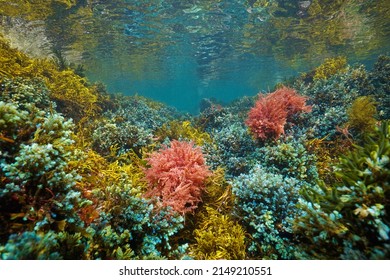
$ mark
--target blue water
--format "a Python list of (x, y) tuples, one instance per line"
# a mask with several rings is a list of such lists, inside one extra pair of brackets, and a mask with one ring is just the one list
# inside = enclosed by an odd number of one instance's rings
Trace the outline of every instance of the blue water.
[[(150, 76), (140, 79), (135, 79), (125, 73), (118, 75), (113, 74), (105, 80), (108, 86), (109, 92), (121, 92), (127, 94), (136, 93), (147, 96), (153, 99), (175, 107), (179, 110), (193, 113), (197, 113), (199, 109), (199, 103), (202, 98), (214, 98), (219, 101), (224, 103), (232, 101), (242, 96), (249, 95), (254, 95), (261, 91), (272, 89), (276, 82), (280, 82), (284, 79), (293, 75), (297, 74), (297, 72), (276, 62), (272, 63), (266, 60), (254, 59), (246, 59), (239, 62), (227, 62), (225, 73), (218, 72), (219, 77), (213, 77), (213, 71), (207, 73), (208, 69), (199, 67), (195, 62), (186, 61), (182, 58), (175, 57), (165, 61), (168, 65), (165, 71), (150, 74)], [(98, 81), (99, 76), (95, 77)]]

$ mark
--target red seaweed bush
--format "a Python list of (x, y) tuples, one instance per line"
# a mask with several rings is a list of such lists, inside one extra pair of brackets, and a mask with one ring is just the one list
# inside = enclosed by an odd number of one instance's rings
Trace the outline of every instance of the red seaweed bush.
[(170, 206), (175, 211), (183, 214), (194, 211), (201, 200), (201, 195), (204, 188), (206, 178), (211, 175), (200, 148), (194, 146), (194, 142), (181, 142), (174, 139), (169, 147), (165, 147), (157, 152), (153, 152), (146, 160), (151, 167), (145, 170), (146, 179), (150, 189), (146, 192), (145, 196), (151, 198), (156, 198), (161, 202), (161, 206)]
[(284, 127), (287, 121), (291, 119), (291, 117), (297, 113), (304, 112), (311, 112), (311, 107), (306, 105), (306, 98), (297, 94), (295, 90), (285, 87), (283, 87), (268, 95), (260, 95), (255, 105), (249, 112), (245, 123), (255, 137), (261, 140), (265, 140), (271, 138), (276, 139), (280, 137), (280, 135), (284, 134)]

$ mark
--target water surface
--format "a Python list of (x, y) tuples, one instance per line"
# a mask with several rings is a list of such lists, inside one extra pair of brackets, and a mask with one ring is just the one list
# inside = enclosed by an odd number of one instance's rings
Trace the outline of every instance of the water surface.
[(69, 8), (59, 5), (55, 13), (48, 16), (25, 17), (15, 15), (2, 17), (2, 28), (14, 43), (35, 54), (51, 53), (53, 49), (60, 50), (69, 61), (85, 65), (86, 73), (90, 81), (103, 81), (111, 92), (121, 92), (128, 95), (137, 93), (164, 102), (181, 110), (197, 114), (200, 99), (213, 97), (223, 102), (228, 102), (245, 95), (254, 95), (260, 91), (266, 92), (285, 79), (316, 67), (327, 57), (346, 56), (350, 63), (359, 62), (370, 66), (379, 54), (388, 54), (390, 50), (390, 4), (387, 0), (373, 1), (328, 1), (238, 0), (234, 1), (198, 0), (189, 1), (169, 0), (152, 0), (140, 1), (132, 0), (96, 1), (84, 0)]

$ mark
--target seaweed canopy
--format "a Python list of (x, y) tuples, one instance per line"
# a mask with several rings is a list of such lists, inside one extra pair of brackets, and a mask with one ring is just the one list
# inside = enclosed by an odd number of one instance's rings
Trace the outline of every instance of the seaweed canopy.
[(207, 143), (213, 142), (210, 136), (207, 132), (204, 132), (197, 128), (192, 125), (190, 121), (185, 121), (173, 120), (172, 122), (166, 123), (160, 128), (156, 132), (156, 136), (163, 140), (167, 138), (171, 140), (175, 139), (176, 140), (180, 140), (184, 139), (187, 140), (194, 141), (196, 145), (201, 146)]
[(327, 79), (335, 74), (345, 72), (345, 71), (347, 67), (347, 61), (345, 57), (337, 57), (335, 58), (329, 58), (325, 59), (324, 63), (315, 69), (314, 73), (313, 80), (316, 80)]
[(99, 94), (97, 88), (89, 85), (86, 79), (76, 74), (74, 70), (67, 68), (61, 70), (59, 66), (54, 61), (47, 59), (33, 59), (18, 50), (13, 48), (0, 36), (0, 75), (10, 78), (16, 77), (31, 78), (38, 78), (43, 80), (50, 92), (50, 98), (57, 103), (59, 109), (67, 116), (73, 118), (76, 122), (84, 117), (93, 117), (101, 110), (98, 105)]
[(246, 246), (245, 242), (246, 234), (243, 228), (238, 223), (233, 221), (228, 215), (224, 215), (210, 207), (206, 207), (206, 212), (200, 215), (200, 219), (201, 221), (198, 228), (194, 232), (196, 243), (192, 246), (191, 253), (196, 259), (211, 260), (223, 259), (230, 260), (241, 260), (246, 258)]
[(369, 96), (363, 96), (357, 98), (353, 103), (349, 109), (347, 113), (348, 113), (348, 124), (351, 128), (355, 129), (359, 132), (363, 133), (373, 131), (375, 127), (377, 120), (374, 118), (377, 112), (376, 108), (376, 104), (373, 98)]

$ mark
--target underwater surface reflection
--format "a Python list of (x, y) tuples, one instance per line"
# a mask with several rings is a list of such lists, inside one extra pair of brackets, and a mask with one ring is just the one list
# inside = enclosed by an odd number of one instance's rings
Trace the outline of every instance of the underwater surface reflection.
[[(20, 18), (2, 17), (4, 31), (15, 45), (21, 44), (26, 48), (26, 42), (40, 41), (27, 48), (27, 52), (38, 55), (52, 53), (53, 48), (61, 51), (67, 60), (85, 65), (88, 77), (94, 81), (104, 81), (110, 91), (123, 93), (129, 95), (137, 93), (172, 105), (181, 110), (197, 113), (200, 99), (212, 97), (227, 102), (245, 95), (254, 95), (260, 91), (267, 91), (277, 83), (322, 63), (325, 58), (342, 55), (347, 57), (349, 62), (361, 62), (370, 66), (379, 54), (389, 53), (390, 47), (389, 1), (287, 1), (273, 0), (269, 1), (253, 0), (221, 1), (202, 0), (186, 1), (169, 0), (125, 1), (118, 0), (110, 1), (98, 0), (94, 1), (78, 1), (76, 5), (68, 9), (59, 6), (56, 13), (47, 16), (40, 14), (29, 17), (35, 20), (27, 23)], [(13, 8), (4, 6), (5, 12), (23, 13)]]

